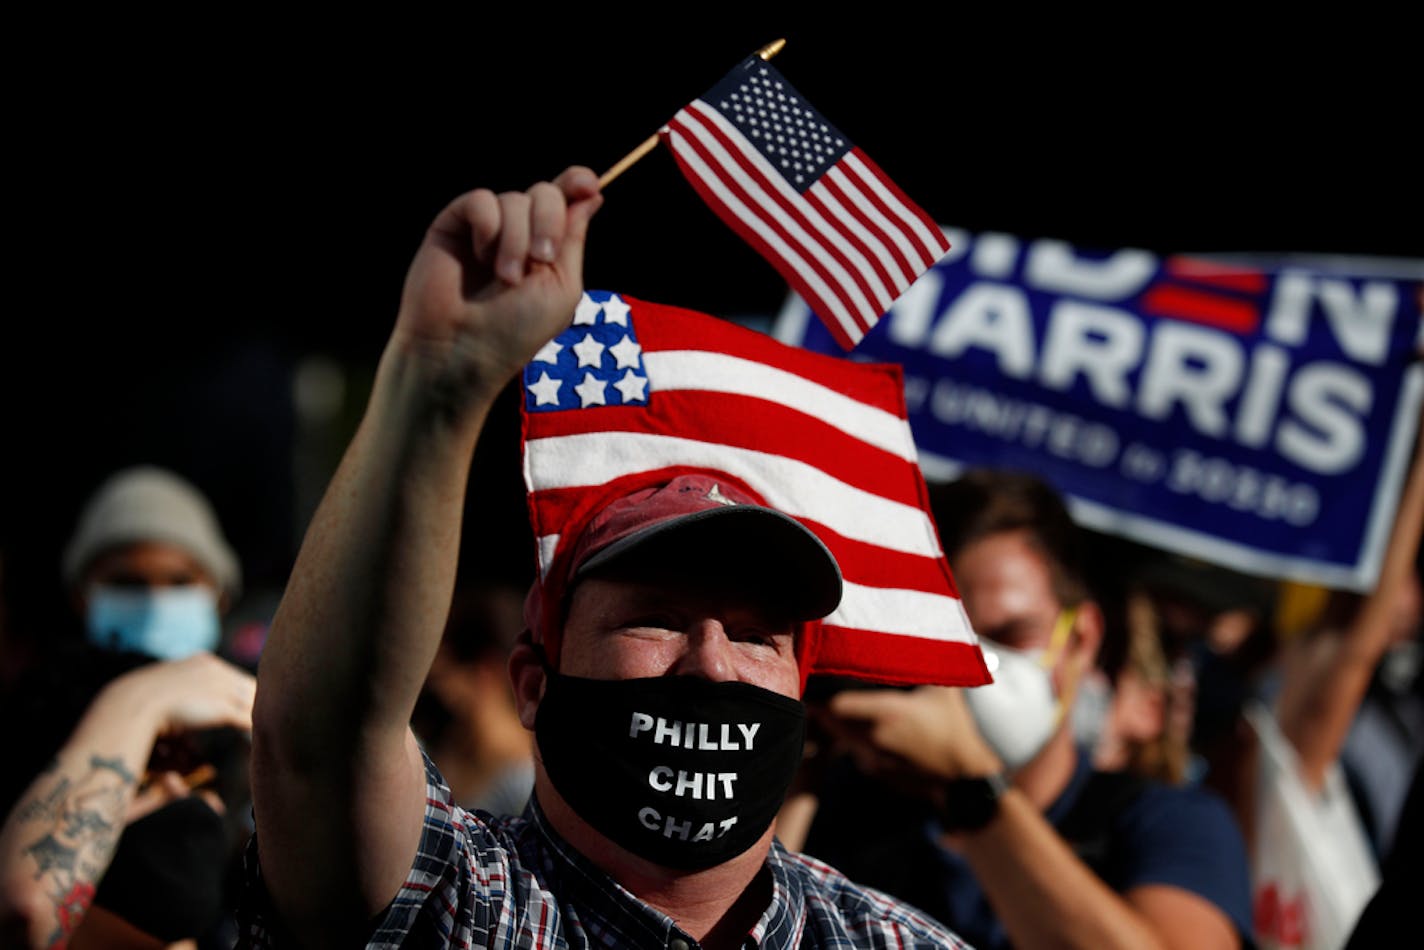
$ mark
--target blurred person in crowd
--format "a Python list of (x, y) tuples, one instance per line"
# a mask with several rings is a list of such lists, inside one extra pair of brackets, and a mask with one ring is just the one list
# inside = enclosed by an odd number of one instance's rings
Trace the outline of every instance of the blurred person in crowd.
[[(1420, 754), (1417, 731), (1412, 734), (1408, 720), (1419, 708), (1385, 680), (1401, 672), (1385, 665), (1418, 636), (1418, 558), (1424, 526), (1424, 440), (1415, 435), (1414, 453), (1373, 588), (1364, 595), (1332, 590), (1319, 618), (1289, 640), (1262, 679), (1258, 695), (1247, 708), (1240, 744), (1240, 772), (1246, 778), (1237, 789), (1236, 807), (1252, 843), (1252, 859), (1268, 873), (1257, 884), (1257, 922), (1270, 937), (1280, 930), (1297, 931), (1296, 920), (1304, 920), (1307, 930), (1347, 933), (1372, 895), (1380, 860), (1397, 866), (1396, 827)], [(1291, 819), (1289, 842), (1280, 841), (1279, 818), (1293, 816), (1289, 795), (1307, 801), (1306, 820)], [(1292, 868), (1303, 863), (1312, 867), (1312, 879), (1297, 885)], [(1346, 780), (1350, 761), (1357, 767), (1357, 796), (1351, 796)], [(1273, 744), (1287, 751), (1286, 757), (1273, 752)], [(1347, 759), (1352, 734), (1357, 746)], [(1273, 877), (1284, 877), (1283, 886), (1275, 887)], [(1368, 827), (1360, 815), (1369, 815), (1374, 824)]]
[(523, 593), (510, 586), (489, 582), (457, 588), (446, 627), (411, 723), (425, 750), (445, 778), (455, 801), (468, 810), (480, 809), (496, 815), (517, 815), (523, 811), (534, 781), (532, 736), (520, 721), (508, 675), (508, 658), (523, 627)]
[(1188, 747), (1187, 780), (1203, 783), (1231, 801), (1241, 781), (1242, 705), (1260, 689), (1260, 677), (1276, 657), (1278, 645), (1270, 620), (1277, 610), (1275, 584), (1180, 555), (1153, 552), (1135, 572), (1134, 582), (1146, 593), (1158, 622), (1172, 685), (1173, 709), (1177, 717), (1168, 723), (1174, 736), (1185, 736)]
[[(1380, 860), (1387, 854), (1408, 784), (1424, 748), (1424, 677), (1419, 669), (1424, 652), (1424, 623), (1421, 619), (1421, 563), (1416, 559), (1415, 567), (1404, 576), (1389, 611), (1387, 643), (1374, 668), (1337, 758), (1373, 855)], [(1348, 628), (1365, 599), (1361, 594), (1293, 582), (1282, 583), (1282, 610), (1277, 625), (1282, 643), (1281, 653), (1261, 676), (1257, 693), (1262, 701), (1272, 705), (1280, 696), (1289, 659), (1309, 652), (1306, 644)]]
[(1188, 756), (1190, 696), (1181, 696), (1161, 642), (1156, 613), (1148, 596), (1140, 590), (1132, 590), (1125, 598), (1115, 632), (1110, 621), (1096, 668), (1084, 677), (1072, 710), (1074, 734), (1080, 746), (1091, 752), (1094, 769), (1105, 772), (1128, 771), (1172, 785), (1185, 780)]
[[(1416, 441), (1414, 455), (1374, 587), (1363, 596), (1342, 592), (1336, 593), (1320, 622), (1290, 643), (1282, 655), (1280, 692), (1274, 707), (1282, 731), (1297, 751), (1306, 786), (1320, 788), (1326, 770), (1337, 760), (1374, 681), (1391, 680), (1390, 687), (1380, 682), (1381, 692), (1393, 694), (1417, 680), (1416, 656), (1420, 622), (1419, 580), (1416, 568), (1424, 526), (1424, 437)], [(1414, 770), (1407, 764), (1400, 779), (1399, 802)]]
[[(244, 935), (253, 945), (590, 946), (678, 948), (957, 947), (955, 936), (897, 901), (856, 886), (828, 867), (785, 851), (773, 839), (775, 813), (802, 751), (802, 671), (815, 623), (840, 603), (841, 571), (830, 551), (798, 520), (761, 504), (716, 467), (654, 471), (656, 483), (615, 480), (564, 525), (557, 558), (526, 599), (527, 628), (508, 664), (522, 722), (539, 742), (534, 796), (522, 817), (502, 818), (460, 810), (409, 728), (411, 713), (440, 642), (452, 597), (471, 460), (497, 393), (564, 328), (580, 302), (585, 230), (603, 200), (596, 175), (577, 166), (524, 192), (473, 191), (453, 201), (434, 221), (413, 260), (365, 416), (308, 531), (264, 650), (254, 714), (253, 774), (256, 822), (243, 909)], [(641, 790), (665, 781), (674, 804), (638, 807)], [(489, 520), (478, 511), (468, 527), (488, 539)]]
[[(1189, 669), (1194, 707), (1190, 744), (1203, 759), (1203, 779), (1233, 802), (1245, 827), (1252, 819), (1255, 741), (1242, 716), (1243, 705), (1253, 697), (1270, 705), (1298, 757), (1304, 784), (1318, 792), (1330, 767), (1343, 763), (1360, 798), (1379, 853), (1383, 852), (1424, 741), (1419, 671), (1421, 615), (1418, 561), (1424, 514), (1424, 451), (1417, 445), (1374, 588), (1366, 594), (1284, 583), (1279, 605), (1262, 582), (1221, 569), (1173, 558), (1148, 568), (1142, 577), (1160, 611), (1177, 670)], [(1266, 620), (1273, 610), (1284, 618), (1279, 635)]]
[[(1382, 859), (1388, 852), (1408, 784), (1424, 750), (1424, 636), (1424, 555), (1416, 552), (1413, 566), (1393, 583), (1394, 595), (1375, 614), (1382, 648), (1339, 753), (1339, 762), (1376, 858)], [(1314, 640), (1339, 638), (1362, 614), (1367, 598), (1361, 594), (1294, 583), (1283, 584), (1283, 602), (1289, 609), (1280, 624), (1283, 638), (1292, 642), (1286, 653), (1303, 654)], [(1280, 692), (1283, 673), (1278, 664), (1269, 679), (1265, 697), (1273, 701)], [(1405, 527), (1403, 510), (1395, 531)]]
[[(1391, 853), (1391, 837), (1420, 756), (1424, 717), (1415, 662), (1419, 632), (1418, 554), (1424, 525), (1424, 446), (1417, 444), (1374, 588), (1365, 595), (1285, 583), (1277, 603), (1260, 595), (1261, 582), (1202, 565), (1145, 571), (1177, 651), (1176, 669), (1188, 671), (1196, 703), (1191, 743), (1201, 762), (1200, 778), (1228, 799), (1250, 845), (1254, 882), (1256, 927), (1262, 940), (1295, 939), (1308, 930), (1345, 932), (1369, 896), (1376, 864)], [(1289, 753), (1282, 766), (1267, 768), (1267, 738)], [(1322, 895), (1309, 895), (1310, 886), (1331, 894), (1331, 908), (1321, 910)], [(1281, 635), (1266, 620), (1273, 607)], [(1292, 870), (1312, 861), (1320, 871)]]
[(3, 717), (13, 733), (3, 803), (8, 816), (0, 845), (5, 936), (27, 945), (161, 946), (183, 939), (222, 938), (228, 869), (247, 825), (246, 755), (254, 681), (249, 674), (217, 658), (223, 612), (240, 590), (239, 566), (207, 500), (187, 481), (161, 468), (137, 467), (111, 475), (88, 501), (62, 559), (63, 576), (83, 632), (76, 641), (58, 644), (29, 670), (7, 698)]
[(1424, 756), (1424, 584), (1421, 580), (1421, 566), (1416, 559), (1416, 569), (1405, 577), (1392, 604), (1389, 641), (1373, 674), (1341, 751), (1340, 761), (1376, 856), (1382, 858), (1390, 851), (1411, 778)]
[[(818, 720), (835, 740), (850, 748), (857, 771), (822, 782), (820, 807), (806, 841), (807, 852), (844, 867), (847, 873), (923, 908), (979, 946), (1162, 946), (1233, 947), (1250, 938), (1249, 897), (1245, 845), (1224, 804), (1200, 789), (1164, 785), (1127, 773), (1095, 772), (1089, 754), (1075, 744), (1069, 710), (1101, 644), (1105, 621), (1083, 578), (1077, 530), (1053, 489), (1029, 475), (976, 471), (951, 484), (931, 487), (931, 504), (965, 607), (991, 662), (995, 683), (975, 690), (842, 690), (831, 696)], [(877, 813), (877, 840), (869, 845), (846, 832), (865, 813)], [(904, 795), (932, 803), (917, 810)]]

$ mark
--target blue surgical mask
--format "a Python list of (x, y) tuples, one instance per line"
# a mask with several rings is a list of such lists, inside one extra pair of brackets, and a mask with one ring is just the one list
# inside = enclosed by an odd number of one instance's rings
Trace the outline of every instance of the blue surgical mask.
[(220, 630), (216, 595), (211, 588), (201, 585), (160, 588), (139, 588), (96, 585), (89, 590), (87, 624), (89, 641), (105, 649), (141, 652), (161, 660), (180, 659), (199, 652), (214, 650), (218, 646)]

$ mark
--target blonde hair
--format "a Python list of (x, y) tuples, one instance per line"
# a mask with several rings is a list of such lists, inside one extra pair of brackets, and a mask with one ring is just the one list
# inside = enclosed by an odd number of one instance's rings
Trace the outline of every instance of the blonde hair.
[(1139, 590), (1128, 594), (1125, 613), (1127, 637), (1126, 655), (1118, 677), (1130, 672), (1149, 688), (1160, 692), (1163, 698), (1163, 725), (1155, 738), (1127, 742), (1127, 769), (1135, 773), (1172, 784), (1180, 784), (1185, 778), (1189, 754), (1186, 735), (1178, 735), (1171, 725), (1176, 705), (1183, 702), (1174, 689), (1172, 672), (1162, 645), (1156, 609), (1147, 593)]

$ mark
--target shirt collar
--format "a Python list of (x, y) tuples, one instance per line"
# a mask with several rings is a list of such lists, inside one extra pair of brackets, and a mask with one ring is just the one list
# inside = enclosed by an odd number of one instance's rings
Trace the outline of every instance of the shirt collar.
[[(576, 927), (586, 932), (592, 944), (610, 947), (657, 944), (666, 947), (674, 937), (680, 937), (692, 945), (696, 942), (680, 930), (671, 918), (640, 900), (579, 852), (558, 834), (542, 811), (535, 796), (531, 795), (524, 816), (536, 834), (523, 837), (519, 844), (522, 860), (536, 862), (545, 871), (548, 890), (558, 897), (561, 909)], [(575, 929), (566, 925), (566, 934)]]
[(771, 874), (773, 887), (771, 902), (748, 936), (751, 944), (759, 948), (800, 947), (805, 923), (806, 902), (802, 879), (789, 871), (787, 850), (774, 838), (765, 865)]
[[(520, 842), (521, 859), (538, 862), (548, 876), (549, 889), (559, 895), (563, 911), (577, 915), (577, 922), (596, 944), (610, 946), (637, 945), (656, 940), (666, 947), (676, 937), (696, 946), (696, 941), (679, 928), (672, 918), (643, 902), (564, 840), (548, 821), (533, 794), (524, 812), (528, 826), (538, 832)], [(748, 936), (748, 945), (766, 950), (799, 947), (805, 923), (805, 896), (801, 879), (789, 870), (786, 850), (774, 839), (764, 867), (771, 873), (773, 898)], [(526, 853), (532, 846), (537, 853)]]

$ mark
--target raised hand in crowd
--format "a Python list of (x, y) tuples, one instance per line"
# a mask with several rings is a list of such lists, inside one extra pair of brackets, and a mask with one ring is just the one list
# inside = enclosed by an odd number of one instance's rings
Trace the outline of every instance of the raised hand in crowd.
[[(473, 191), (452, 202), (432, 223), (410, 267), (394, 331), (384, 352), (365, 417), (310, 527), (265, 647), (255, 715), (252, 779), (263, 876), (283, 918), (303, 939), (341, 942), (364, 933), (368, 918), (389, 903), (401, 886), (420, 840), (426, 781), (421, 753), (407, 725), (439, 643), (452, 596), (466, 486), (474, 447), (491, 402), (510, 378), (569, 321), (581, 294), (583, 248), (589, 220), (601, 204), (596, 176), (586, 168), (570, 168), (555, 180), (518, 192)], [(323, 871), (313, 877), (314, 855)]]
[(423, 362), (439, 386), (429, 393), (454, 400), (455, 411), (469, 398), (491, 398), (542, 346), (567, 324), (582, 291), (582, 255), (589, 220), (601, 204), (596, 176), (588, 168), (570, 167), (552, 183), (542, 181), (523, 192), (494, 193), (485, 189), (469, 192), (448, 205), (431, 225), (408, 273), (391, 345)]
[(1419, 438), (1375, 587), (1361, 600), (1350, 599), (1357, 606), (1338, 623), (1327, 622), (1300, 640), (1286, 655), (1282, 687), (1276, 710), (1282, 732), (1297, 752), (1302, 779), (1310, 789), (1321, 789), (1328, 768), (1336, 761), (1378, 663), (1398, 634), (1413, 631), (1400, 629), (1398, 604), (1409, 595), (1424, 525), (1424, 437)]

